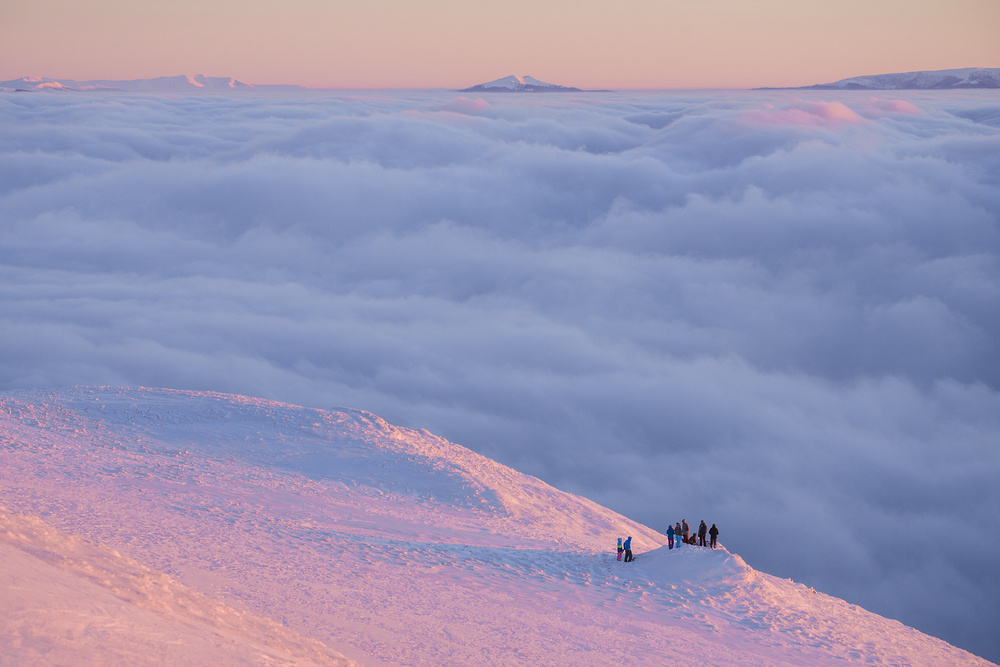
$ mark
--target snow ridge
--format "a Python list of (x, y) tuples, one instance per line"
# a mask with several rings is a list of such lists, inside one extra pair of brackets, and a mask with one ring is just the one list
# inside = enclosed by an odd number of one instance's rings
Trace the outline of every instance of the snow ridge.
[[(344, 664), (345, 659), (376, 665), (664, 664), (664, 660), (713, 665), (813, 665), (854, 663), (981, 666), (990, 664), (935, 638), (799, 585), (758, 572), (726, 549), (666, 548), (664, 536), (583, 498), (568, 494), (425, 431), (394, 426), (366, 411), (343, 408), (323, 410), (234, 395), (145, 388), (83, 387), (0, 393), (0, 504), (11, 509), (0, 514), (0, 654), (53, 660), (71, 650), (97, 651), (88, 637), (101, 637), (101, 656), (147, 657), (135, 647), (170, 642), (203, 659), (175, 661), (193, 664)], [(618, 563), (612, 551), (617, 537), (632, 535), (636, 562)], [(85, 589), (97, 606), (78, 595), (61, 607), (49, 605), (57, 591)], [(233, 659), (216, 658), (223, 643)]]

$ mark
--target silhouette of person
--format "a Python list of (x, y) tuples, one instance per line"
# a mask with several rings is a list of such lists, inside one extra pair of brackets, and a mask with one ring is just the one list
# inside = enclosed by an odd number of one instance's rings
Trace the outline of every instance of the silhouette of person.
[(710, 536), (710, 547), (715, 550), (717, 542), (717, 537), (719, 532), (714, 522), (708, 532)]
[(702, 547), (706, 547), (706, 536), (708, 528), (704, 520), (701, 520), (698, 531), (698, 545)]

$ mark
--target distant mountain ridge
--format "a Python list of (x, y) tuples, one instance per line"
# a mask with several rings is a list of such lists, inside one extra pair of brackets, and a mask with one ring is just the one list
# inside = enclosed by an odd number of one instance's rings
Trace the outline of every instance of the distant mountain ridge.
[(546, 83), (527, 75), (523, 76), (510, 75), (496, 80), (461, 89), (460, 92), (499, 92), (503, 93), (518, 92), (609, 92), (607, 91), (584, 91), (578, 88)]
[(285, 90), (307, 90), (297, 85), (268, 85), (258, 86), (241, 81), (232, 77), (209, 77), (199, 74), (157, 77), (149, 79), (115, 80), (95, 80), (81, 81), (28, 76), (12, 80), (0, 82), (0, 91), (7, 92), (52, 91), (120, 91), (143, 92), (204, 92), (243, 91), (260, 90), (264, 91)]
[(790, 88), (789, 89), (847, 90), (939, 90), (962, 89), (1000, 89), (1000, 68), (984, 68), (972, 67), (968, 68), (857, 76), (830, 83)]

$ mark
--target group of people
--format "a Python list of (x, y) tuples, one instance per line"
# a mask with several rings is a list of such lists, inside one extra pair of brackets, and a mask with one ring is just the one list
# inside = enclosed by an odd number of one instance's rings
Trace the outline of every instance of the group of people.
[[(675, 545), (680, 548), (681, 544), (697, 545), (702, 547), (709, 546), (712, 550), (716, 548), (719, 531), (714, 522), (710, 529), (703, 519), (700, 523), (697, 533), (691, 532), (686, 519), (672, 526), (668, 526), (666, 533), (668, 540), (668, 549), (673, 549)], [(634, 560), (631, 548), (632, 537), (628, 536), (624, 541), (619, 537), (617, 543), (617, 560), (627, 562)], [(705, 543), (708, 536), (709, 541)]]
[[(668, 526), (666, 533), (668, 540), (668, 548), (673, 550), (675, 542), (678, 548), (683, 544), (696, 545), (704, 547), (708, 546), (713, 549), (717, 547), (718, 527), (713, 523), (710, 529), (704, 520), (701, 520), (697, 533), (691, 532), (686, 519), (672, 526)], [(706, 537), (711, 538), (707, 544)]]

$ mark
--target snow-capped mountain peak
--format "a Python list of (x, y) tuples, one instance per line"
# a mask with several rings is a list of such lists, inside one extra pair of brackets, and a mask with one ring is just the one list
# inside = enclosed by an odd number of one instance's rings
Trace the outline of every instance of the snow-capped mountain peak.
[(530, 76), (523, 76), (511, 75), (496, 80), (480, 84), (464, 89), (463, 92), (555, 92), (577, 91), (581, 89), (547, 83)]
[(523, 77), (515, 75), (511, 75), (489, 82), (480, 85), (485, 88), (500, 88), (517, 89), (522, 88), (525, 84)]

